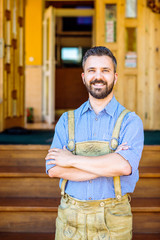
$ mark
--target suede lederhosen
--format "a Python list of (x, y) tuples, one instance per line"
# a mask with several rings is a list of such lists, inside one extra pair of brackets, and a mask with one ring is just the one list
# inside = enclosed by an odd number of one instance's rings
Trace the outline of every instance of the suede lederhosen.
[[(113, 177), (114, 182), (115, 198), (111, 198), (99, 200), (94, 200), (84, 201), (73, 198), (65, 193), (65, 188), (67, 180), (63, 180), (61, 186), (61, 203), (58, 209), (58, 216), (56, 220), (56, 240), (66, 240), (70, 239), (77, 240), (81, 239), (86, 240), (101, 240), (99, 239), (108, 240), (128, 240), (132, 239), (132, 216), (130, 204), (128, 198), (128, 194), (122, 196), (121, 189), (120, 177), (116, 176), (117, 177)], [(74, 126), (74, 111), (68, 111), (68, 128), (69, 134), (68, 149), (74, 154), (85, 156), (98, 156), (114, 152), (118, 146), (118, 140), (121, 124), (125, 115), (129, 112), (126, 108), (120, 115), (116, 123), (112, 134), (112, 138), (110, 142), (100, 141), (91, 141), (79, 142), (75, 143), (74, 136), (75, 129)]]

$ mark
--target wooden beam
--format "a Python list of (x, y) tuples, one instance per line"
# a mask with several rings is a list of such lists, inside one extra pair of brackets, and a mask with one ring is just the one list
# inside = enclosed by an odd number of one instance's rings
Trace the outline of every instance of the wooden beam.
[(95, 10), (93, 9), (73, 9), (69, 8), (65, 9), (60, 8), (59, 10), (58, 7), (55, 11), (56, 16), (59, 17), (71, 17), (82, 16), (80, 17), (84, 16), (82, 17), (87, 16), (94, 16), (95, 12)]

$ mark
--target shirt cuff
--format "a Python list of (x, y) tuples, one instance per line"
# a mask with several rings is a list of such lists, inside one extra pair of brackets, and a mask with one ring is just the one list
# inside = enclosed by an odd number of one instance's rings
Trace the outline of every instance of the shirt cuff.
[(57, 165), (53, 164), (47, 165), (47, 161), (48, 162), (51, 160), (47, 160), (46, 163), (46, 174), (48, 174), (49, 169), (53, 168), (53, 167)]
[(129, 150), (121, 150), (117, 152), (119, 154), (125, 159), (128, 161), (131, 166), (132, 170), (132, 173), (130, 175), (134, 174), (138, 169), (139, 164), (139, 160), (140, 160), (136, 154), (131, 150), (127, 149)]

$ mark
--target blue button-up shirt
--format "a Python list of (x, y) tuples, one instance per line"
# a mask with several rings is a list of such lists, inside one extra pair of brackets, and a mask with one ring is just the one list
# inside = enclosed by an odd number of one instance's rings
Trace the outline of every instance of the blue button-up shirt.
[[(119, 115), (125, 108), (113, 97), (107, 106), (97, 115), (96, 115), (91, 106), (89, 100), (83, 104), (77, 109), (75, 111), (75, 142), (92, 141), (90, 140), (103, 141), (110, 141), (114, 127)], [(133, 192), (136, 184), (139, 178), (139, 174), (138, 167), (142, 152), (143, 148), (144, 140), (144, 136), (143, 125), (141, 120), (134, 112), (130, 112), (125, 116), (121, 126), (119, 137), (119, 144), (127, 142), (127, 145), (131, 147), (127, 150), (122, 150), (118, 152), (121, 156), (125, 158), (130, 164), (132, 168), (132, 173), (128, 176), (120, 176), (121, 183), (122, 195)], [(83, 200), (97, 200), (109, 198), (115, 198), (115, 195), (113, 179), (112, 177), (100, 177), (90, 181), (83, 181), (79, 182), (69, 181), (67, 183), (65, 192), (71, 196), (78, 199)], [(64, 145), (67, 146), (68, 140), (68, 114), (64, 113), (59, 120), (56, 126), (53, 140), (51, 148), (58, 148), (62, 149)], [(55, 165), (46, 165), (46, 172), (52, 167)], [(60, 185), (61, 185), (62, 180), (61, 178)]]

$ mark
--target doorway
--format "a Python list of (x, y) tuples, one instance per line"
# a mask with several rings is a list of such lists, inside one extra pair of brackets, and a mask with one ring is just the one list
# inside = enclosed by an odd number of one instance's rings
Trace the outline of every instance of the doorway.
[(82, 69), (81, 65), (82, 57), (87, 49), (94, 45), (94, 12), (93, 5), (77, 5), (74, 1), (74, 6), (65, 4), (57, 6), (53, 4), (46, 9), (44, 13), (43, 29), (43, 89), (42, 120), (52, 124), (60, 117), (62, 113), (70, 109), (74, 109), (80, 106), (88, 97), (86, 90), (82, 83), (81, 77)]

